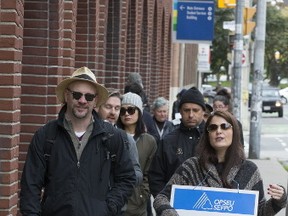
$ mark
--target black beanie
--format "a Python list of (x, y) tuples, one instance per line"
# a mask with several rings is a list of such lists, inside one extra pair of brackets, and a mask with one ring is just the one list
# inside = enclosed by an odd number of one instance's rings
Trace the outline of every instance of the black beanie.
[(179, 109), (184, 103), (192, 103), (200, 105), (205, 112), (206, 108), (206, 107), (203, 95), (202, 94), (196, 87), (193, 87), (189, 89), (182, 95), (179, 105)]

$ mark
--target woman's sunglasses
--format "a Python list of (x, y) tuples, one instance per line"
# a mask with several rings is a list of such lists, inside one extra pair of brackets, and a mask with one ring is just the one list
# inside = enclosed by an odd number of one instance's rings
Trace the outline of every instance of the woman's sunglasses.
[(73, 91), (67, 88), (68, 91), (72, 94), (73, 98), (73, 99), (78, 100), (84, 95), (86, 101), (90, 102), (93, 101), (93, 100), (96, 96), (97, 95), (88, 93), (84, 94), (80, 92)]
[(121, 107), (120, 112), (120, 116), (124, 116), (126, 113), (126, 111), (129, 115), (133, 115), (135, 113), (136, 109), (136, 107), (129, 107), (127, 108)]
[(214, 124), (210, 124), (207, 128), (208, 133), (209, 132), (213, 132), (217, 130), (218, 130), (218, 128), (220, 125), (221, 130), (229, 130), (227, 129), (232, 128), (232, 125), (229, 123), (221, 123), (223, 124), (218, 125)]

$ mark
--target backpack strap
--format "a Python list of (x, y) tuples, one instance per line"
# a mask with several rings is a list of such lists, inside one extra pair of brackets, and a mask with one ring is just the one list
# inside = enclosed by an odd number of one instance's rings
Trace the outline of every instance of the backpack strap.
[(44, 157), (47, 163), (48, 163), (50, 156), (51, 156), (52, 148), (55, 142), (56, 138), (58, 134), (57, 124), (57, 120), (51, 120), (44, 126), (45, 128), (45, 135), (44, 152)]
[[(129, 152), (130, 145), (127, 135), (125, 131), (121, 129), (117, 129), (109, 123), (105, 122), (104, 121), (103, 126), (105, 132), (102, 138), (103, 143), (106, 154), (106, 160), (111, 160), (111, 170), (112, 172), (110, 177), (113, 178), (113, 172), (116, 164), (117, 154), (115, 147), (117, 145), (112, 145), (111, 142), (111, 137), (114, 136), (115, 130), (120, 134), (120, 137), (118, 137), (122, 140), (119, 140), (120, 143), (123, 142), (124, 148), (125, 150), (126, 148)], [(112, 181), (111, 181), (109, 182), (114, 182)]]
[[(115, 174), (114, 174), (116, 163), (117, 157), (117, 153), (114, 145), (111, 144), (111, 139), (114, 135), (116, 129), (109, 123), (105, 122), (103, 122), (103, 127), (105, 132), (103, 133), (102, 142), (106, 156), (106, 160), (110, 160), (111, 166), (109, 181), (109, 189), (111, 190), (114, 185), (114, 178)], [(121, 134), (122, 136), (122, 133)], [(122, 138), (123, 140), (123, 137)], [(102, 171), (101, 172), (102, 174)]]
[(104, 122), (103, 121), (104, 134), (102, 138), (103, 143), (106, 155), (106, 160), (110, 160), (109, 159), (113, 162), (117, 161), (116, 160), (116, 151), (112, 148), (111, 143), (111, 137), (115, 136), (114, 135), (113, 127), (110, 123)]

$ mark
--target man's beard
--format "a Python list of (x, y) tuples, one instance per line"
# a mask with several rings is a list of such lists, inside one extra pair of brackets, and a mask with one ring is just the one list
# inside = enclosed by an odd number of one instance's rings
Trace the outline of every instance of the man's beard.
[(79, 107), (82, 109), (84, 109), (87, 111), (85, 112), (81, 112), (81, 114), (78, 110), (77, 112), (77, 107), (72, 109), (72, 113), (75, 118), (81, 119), (85, 119), (87, 117), (88, 113), (88, 109), (83, 107)]

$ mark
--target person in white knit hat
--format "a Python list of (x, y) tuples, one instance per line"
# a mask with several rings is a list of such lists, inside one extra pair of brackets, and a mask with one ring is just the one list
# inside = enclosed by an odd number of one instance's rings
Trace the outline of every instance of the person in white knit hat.
[[(108, 92), (105, 87), (97, 83), (94, 73), (86, 67), (82, 67), (73, 72), (72, 76), (59, 83), (56, 89), (56, 95), (63, 106), (59, 113), (58, 118), (47, 123), (36, 132), (30, 144), (21, 180), (20, 205), (20, 210), (23, 216), (30, 215), (60, 216), (67, 215), (83, 215), (87, 216), (104, 215), (118, 215), (131, 194), (136, 181), (134, 169), (129, 153), (124, 143), (128, 142), (126, 134), (122, 131), (115, 129), (111, 124), (101, 120), (94, 109), (107, 100)], [(44, 189), (44, 193), (42, 197), (42, 189)]]
[(125, 216), (140, 215), (147, 215), (147, 204), (150, 200), (150, 195), (148, 179), (148, 173), (152, 159), (157, 149), (157, 145), (154, 137), (150, 135), (146, 132), (146, 128), (144, 124), (142, 119), (143, 111), (143, 105), (142, 100), (140, 96), (134, 93), (129, 92), (124, 94), (122, 99), (122, 103), (120, 111), (120, 117), (118, 121), (118, 127), (124, 129), (128, 134), (132, 135), (136, 143), (138, 151), (139, 156), (139, 160), (143, 175), (143, 180), (142, 184), (136, 187), (132, 195), (128, 200), (127, 209), (125, 212)]

